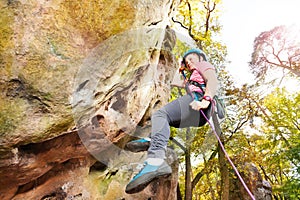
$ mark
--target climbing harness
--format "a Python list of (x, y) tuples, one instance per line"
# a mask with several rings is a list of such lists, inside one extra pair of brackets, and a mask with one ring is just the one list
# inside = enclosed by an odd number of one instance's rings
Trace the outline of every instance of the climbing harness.
[[(199, 92), (191, 92), (194, 94), (194, 98), (195, 100), (199, 100), (199, 99), (203, 98), (203, 96), (205, 92), (206, 88), (206, 84), (201, 84), (196, 81), (190, 80), (188, 80), (184, 72), (184, 67), (183, 67), (179, 70), (182, 75), (183, 75), (185, 82), (185, 86), (186, 90), (189, 89), (189, 85), (193, 85), (199, 88), (201, 90), (200, 94)], [(217, 95), (216, 94), (213, 98), (215, 105), (215, 107), (214, 107), (218, 117), (219, 121), (223, 121), (225, 118), (226, 112), (224, 103), (221, 101)], [(202, 75), (199, 71), (198, 73), (200, 73), (202, 77)], [(183, 65), (184, 65), (183, 61), (182, 64)]]
[[(216, 113), (214, 110), (214, 108), (216, 105), (215, 99), (211, 99), (212, 109), (212, 119), (214, 124), (211, 123), (201, 108), (200, 110), (201, 114), (202, 114), (208, 123), (211, 128), (212, 128), (213, 132), (214, 133), (225, 156), (233, 168), (236, 174), (247, 192), (251, 198), (252, 200), (256, 200), (254, 196), (251, 192), (241, 176), (239, 172), (232, 161), (231, 160), (219, 136), (222, 132), (221, 131), (220, 125), (218, 121)], [(193, 99), (198, 100), (199, 100), (190, 90), (188, 86), (189, 86), (189, 82), (183, 70), (181, 72), (184, 78), (185, 86), (187, 92)]]

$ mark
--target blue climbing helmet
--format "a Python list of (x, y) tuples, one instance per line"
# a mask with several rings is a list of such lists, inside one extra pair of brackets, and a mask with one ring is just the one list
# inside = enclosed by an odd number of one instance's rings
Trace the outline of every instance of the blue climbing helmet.
[(200, 59), (200, 56), (203, 57), (204, 62), (205, 61), (207, 61), (207, 57), (205, 53), (201, 50), (196, 48), (192, 49), (191, 49), (185, 52), (183, 56), (183, 62), (185, 62), (185, 58), (190, 54), (192, 53), (196, 53), (199, 57)]

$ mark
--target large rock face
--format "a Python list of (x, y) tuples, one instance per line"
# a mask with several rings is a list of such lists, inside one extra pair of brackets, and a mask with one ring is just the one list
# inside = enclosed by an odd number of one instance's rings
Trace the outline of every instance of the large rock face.
[[(146, 128), (152, 111), (168, 100), (169, 83), (176, 69), (176, 62), (171, 53), (175, 39), (173, 33), (167, 29), (168, 22), (177, 1), (157, 0), (150, 1), (134, 0), (69, 1), (61, 0), (48, 1), (44, 0), (32, 1), (15, 0), (0, 2), (1, 11), (0, 15), (0, 74), (0, 91), (1, 95), (0, 104), (0, 199), (118, 199), (146, 199), (153, 195), (157, 199), (175, 199), (176, 184), (177, 180), (176, 175), (158, 183), (164, 187), (150, 185), (148, 190), (138, 196), (124, 195), (125, 184), (131, 179), (133, 164), (143, 159), (145, 154), (133, 154), (122, 149), (131, 136), (150, 132)], [(171, 161), (175, 160), (171, 153)], [(176, 170), (176, 163), (172, 166)]]

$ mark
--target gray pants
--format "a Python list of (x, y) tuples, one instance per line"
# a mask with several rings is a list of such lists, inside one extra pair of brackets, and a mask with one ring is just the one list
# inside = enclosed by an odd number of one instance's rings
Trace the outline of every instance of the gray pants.
[[(199, 111), (196, 111), (191, 108), (189, 104), (194, 100), (190, 95), (185, 95), (169, 103), (154, 113), (153, 114), (151, 120), (152, 124), (150, 148), (148, 150), (148, 158), (160, 158), (165, 159), (165, 152), (166, 148), (170, 135), (170, 126), (178, 128), (193, 127), (203, 126), (206, 122), (206, 120)], [(210, 116), (210, 107), (204, 110), (205, 115), (209, 118)]]

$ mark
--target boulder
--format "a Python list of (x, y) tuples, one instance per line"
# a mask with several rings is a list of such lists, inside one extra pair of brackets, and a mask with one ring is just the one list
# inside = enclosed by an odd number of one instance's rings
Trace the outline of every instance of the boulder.
[[(152, 111), (168, 101), (171, 80), (176, 69), (176, 61), (171, 52), (176, 39), (174, 34), (167, 26), (175, 8), (179, 1), (153, 0), (146, 1), (136, 0), (67, 1), (63, 0), (45, 1), (8, 0), (0, 2), (1, 12), (0, 35), (0, 138), (0, 199), (110, 199), (124, 199), (124, 188), (131, 175), (130, 163), (140, 161), (142, 157), (123, 150), (125, 143), (135, 136), (145, 133)], [(160, 183), (169, 189), (154, 189), (161, 199), (172, 199), (173, 197), (166, 198), (165, 191), (169, 193), (178, 180), (174, 177)]]

